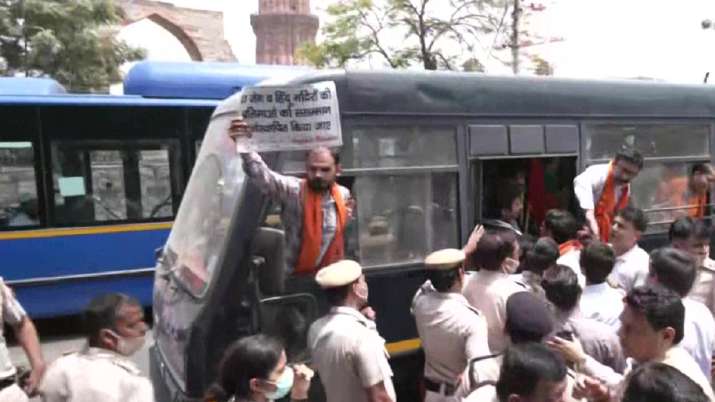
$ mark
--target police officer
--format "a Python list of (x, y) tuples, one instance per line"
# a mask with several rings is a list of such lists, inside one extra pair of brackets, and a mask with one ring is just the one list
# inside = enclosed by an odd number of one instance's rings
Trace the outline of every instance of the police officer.
[(308, 345), (310, 349), (313, 365), (317, 370), (325, 389), (327, 402), (394, 402), (396, 398), (384, 339), (378, 333), (375, 323), (359, 312), (367, 306), (368, 294), (368, 287), (360, 265), (356, 262), (348, 260), (341, 260), (318, 271), (316, 281), (323, 290), (332, 307), (329, 312), (311, 325), (308, 336)]
[[(13, 294), (0, 277), (0, 402), (23, 402), (28, 400), (28, 395), (35, 395), (38, 386), (46, 367), (35, 326)], [(7, 324), (11, 327), (18, 342), (23, 348), (32, 367), (32, 372), (28, 379), (22, 383), (17, 381), (17, 368), (12, 364), (3, 333), (3, 324)]]
[(58, 359), (50, 365), (40, 388), (40, 392), (43, 402), (91, 402), (95, 401), (110, 402), (130, 401), (135, 402), (154, 402), (152, 386), (148, 379), (142, 376), (138, 368), (128, 358), (143, 346), (145, 334), (148, 328), (144, 320), (143, 310), (138, 301), (126, 295), (118, 293), (112, 293), (93, 298), (84, 314), (88, 342), (80, 352), (68, 354)]
[(413, 301), (412, 310), (425, 354), (424, 383), (426, 391), (425, 402), (449, 401), (449, 402), (462, 400), (456, 393), (459, 385), (459, 378), (464, 371), (469, 360), (489, 353), (486, 321), (479, 311), (472, 307), (461, 293), (464, 281), (464, 270), (462, 266), (465, 259), (464, 251), (454, 249), (444, 249), (430, 254), (425, 260), (428, 279), (417, 292)]
[[(515, 293), (508, 298), (506, 304), (506, 323), (504, 336), (508, 338), (508, 343), (512, 345), (533, 342), (542, 342), (554, 329), (554, 316), (544, 300), (530, 292), (523, 291)], [(493, 354), (486, 354), (469, 360), (467, 371), (468, 387), (472, 390), (476, 390), (484, 385), (493, 384), (498, 380), (503, 357), (503, 352)]]

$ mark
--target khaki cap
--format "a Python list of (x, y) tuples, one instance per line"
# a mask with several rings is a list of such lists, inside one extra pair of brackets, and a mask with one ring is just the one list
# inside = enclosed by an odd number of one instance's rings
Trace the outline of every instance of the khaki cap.
[(455, 268), (461, 265), (464, 261), (466, 257), (464, 251), (457, 249), (450, 248), (436, 251), (430, 254), (425, 258), (424, 263), (427, 270), (447, 270)]
[(351, 260), (341, 260), (325, 267), (319, 270), (315, 278), (320, 287), (324, 289), (345, 286), (357, 280), (362, 274), (362, 268), (359, 263)]

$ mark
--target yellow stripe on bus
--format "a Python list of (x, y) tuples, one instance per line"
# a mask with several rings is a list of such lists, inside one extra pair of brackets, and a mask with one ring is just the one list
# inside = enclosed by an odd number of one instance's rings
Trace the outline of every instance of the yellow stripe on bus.
[(157, 223), (152, 223), (130, 224), (92, 227), (70, 228), (42, 229), (24, 231), (4, 232), (0, 232), (0, 240), (7, 240), (57, 237), (96, 234), (115, 233), (169, 229), (172, 227), (173, 222), (159, 222)]
[(389, 343), (386, 344), (386, 349), (390, 355), (399, 354), (416, 350), (421, 347), (421, 342), (419, 338), (414, 338), (401, 341)]

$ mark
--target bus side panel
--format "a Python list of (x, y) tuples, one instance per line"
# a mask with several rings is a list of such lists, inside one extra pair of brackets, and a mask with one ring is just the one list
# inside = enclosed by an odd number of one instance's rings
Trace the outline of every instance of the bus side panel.
[(419, 393), (422, 375), (424, 360), (417, 333), (414, 318), (410, 312), (413, 297), (418, 288), (425, 281), (424, 271), (420, 269), (402, 269), (384, 272), (371, 272), (366, 269), (366, 277), (369, 287), (369, 301), (376, 313), (377, 326), (381, 336), (386, 339), (386, 347), (391, 356), (390, 361), (393, 372), (393, 380), (398, 400), (415, 401), (421, 400)]
[[(10, 286), (16, 291), (19, 300), (32, 317), (47, 317), (81, 312), (92, 297), (105, 292), (124, 292), (138, 298), (143, 305), (151, 305), (153, 272), (121, 272), (128, 270), (152, 269), (154, 265), (154, 251), (165, 243), (168, 233), (166, 229), (110, 233), (98, 233), (36, 238), (31, 237), (0, 240), (0, 255), (6, 256), (2, 274)], [(85, 277), (73, 278), (74, 274)]]

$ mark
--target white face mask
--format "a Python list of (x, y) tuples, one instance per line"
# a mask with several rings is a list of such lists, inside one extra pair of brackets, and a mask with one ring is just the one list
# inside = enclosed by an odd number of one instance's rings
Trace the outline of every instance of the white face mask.
[(115, 332), (111, 330), (109, 330), (111, 334), (117, 338), (116, 352), (127, 357), (131, 356), (144, 346), (145, 340), (145, 336), (133, 337), (130, 338), (121, 336)]

